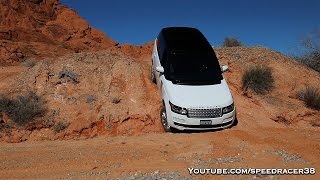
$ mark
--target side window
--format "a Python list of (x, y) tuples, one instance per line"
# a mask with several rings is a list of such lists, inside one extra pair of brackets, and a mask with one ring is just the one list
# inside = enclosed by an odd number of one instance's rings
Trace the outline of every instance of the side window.
[(158, 35), (157, 42), (157, 50), (158, 56), (160, 59), (160, 39)]
[(157, 46), (158, 54), (160, 61), (162, 61), (164, 50), (165, 50), (163, 36), (161, 32), (160, 33), (158, 36), (157, 41)]
[(164, 39), (162, 35), (160, 35), (160, 42), (159, 46), (160, 46), (159, 56), (161, 64), (162, 66), (163, 64), (163, 63), (166, 59), (166, 45)]
[(165, 68), (166, 67), (166, 63), (168, 58), (167, 53), (167, 51), (164, 51), (162, 55), (162, 58), (160, 60), (161, 66)]

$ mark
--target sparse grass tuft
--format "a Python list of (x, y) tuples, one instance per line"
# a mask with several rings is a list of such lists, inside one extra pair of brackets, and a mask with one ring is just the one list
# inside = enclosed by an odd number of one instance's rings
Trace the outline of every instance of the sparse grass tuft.
[(58, 133), (66, 129), (68, 126), (65, 122), (60, 121), (54, 125), (53, 128), (54, 132), (57, 133)]
[(92, 95), (88, 95), (86, 98), (86, 103), (91, 103), (97, 100), (96, 96)]
[(242, 78), (242, 88), (245, 92), (246, 91), (249, 89), (253, 90), (255, 93), (260, 94), (264, 94), (270, 91), (273, 87), (274, 80), (272, 75), (272, 71), (271, 68), (263, 66), (259, 65), (261, 66), (253, 66), (247, 69), (243, 75)]
[(117, 104), (121, 102), (121, 98), (119, 97), (113, 97), (112, 99), (112, 103)]
[(24, 125), (32, 121), (37, 117), (41, 116), (45, 113), (46, 109), (44, 103), (44, 101), (34, 93), (32, 92), (27, 93), (27, 94), (20, 96), (13, 100), (11, 100), (5, 97), (0, 97), (0, 112), (3, 112), (8, 114), (13, 122), (14, 122), (18, 125)]
[(27, 67), (31, 68), (35, 66), (37, 62), (38, 61), (32, 58), (29, 59), (27, 59), (21, 63), (21, 65)]
[(320, 127), (320, 120), (318, 119), (317, 120), (313, 120), (309, 123), (314, 127)]
[(68, 45), (64, 43), (62, 43), (58, 46), (61, 48), (68, 49)]
[(307, 107), (317, 110), (320, 110), (320, 91), (319, 89), (312, 86), (306, 86), (305, 88), (297, 92), (297, 94), (298, 98), (304, 102)]
[(231, 37), (227, 37), (224, 39), (223, 46), (226, 47), (233, 47), (242, 46), (242, 45), (241, 41), (237, 38)]

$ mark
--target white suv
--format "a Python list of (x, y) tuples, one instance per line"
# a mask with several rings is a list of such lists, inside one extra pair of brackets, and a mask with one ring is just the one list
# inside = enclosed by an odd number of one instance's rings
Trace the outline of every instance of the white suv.
[(152, 56), (151, 77), (152, 81), (156, 83), (160, 92), (163, 104), (160, 114), (161, 121), (164, 128), (167, 132), (172, 130), (172, 128), (180, 130), (204, 130), (226, 128), (236, 124), (237, 123), (236, 114), (233, 98), (226, 82), (221, 73), (227, 71), (228, 66), (224, 66), (220, 67), (218, 60), (211, 46), (201, 32), (195, 28), (181, 27), (170, 27), (162, 29), (154, 43)]

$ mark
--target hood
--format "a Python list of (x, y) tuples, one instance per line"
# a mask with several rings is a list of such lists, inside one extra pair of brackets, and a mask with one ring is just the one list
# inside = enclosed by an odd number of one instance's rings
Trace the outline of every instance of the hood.
[(170, 81), (165, 81), (164, 86), (170, 101), (174, 104), (181, 107), (186, 108), (205, 108), (224, 107), (229, 105), (234, 102), (230, 91), (225, 80), (223, 79), (220, 84), (210, 85), (182, 85), (174, 84)]

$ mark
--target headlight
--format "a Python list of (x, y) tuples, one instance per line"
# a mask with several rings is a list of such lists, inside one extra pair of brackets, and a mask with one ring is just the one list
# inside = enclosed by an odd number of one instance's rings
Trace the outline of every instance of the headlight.
[(232, 103), (232, 104), (228, 106), (223, 108), (222, 110), (223, 114), (226, 114), (233, 111), (234, 109), (234, 103)]
[(179, 114), (186, 115), (187, 115), (187, 109), (185, 108), (180, 107), (173, 104), (169, 101), (170, 107), (171, 107), (171, 111), (172, 111)]

